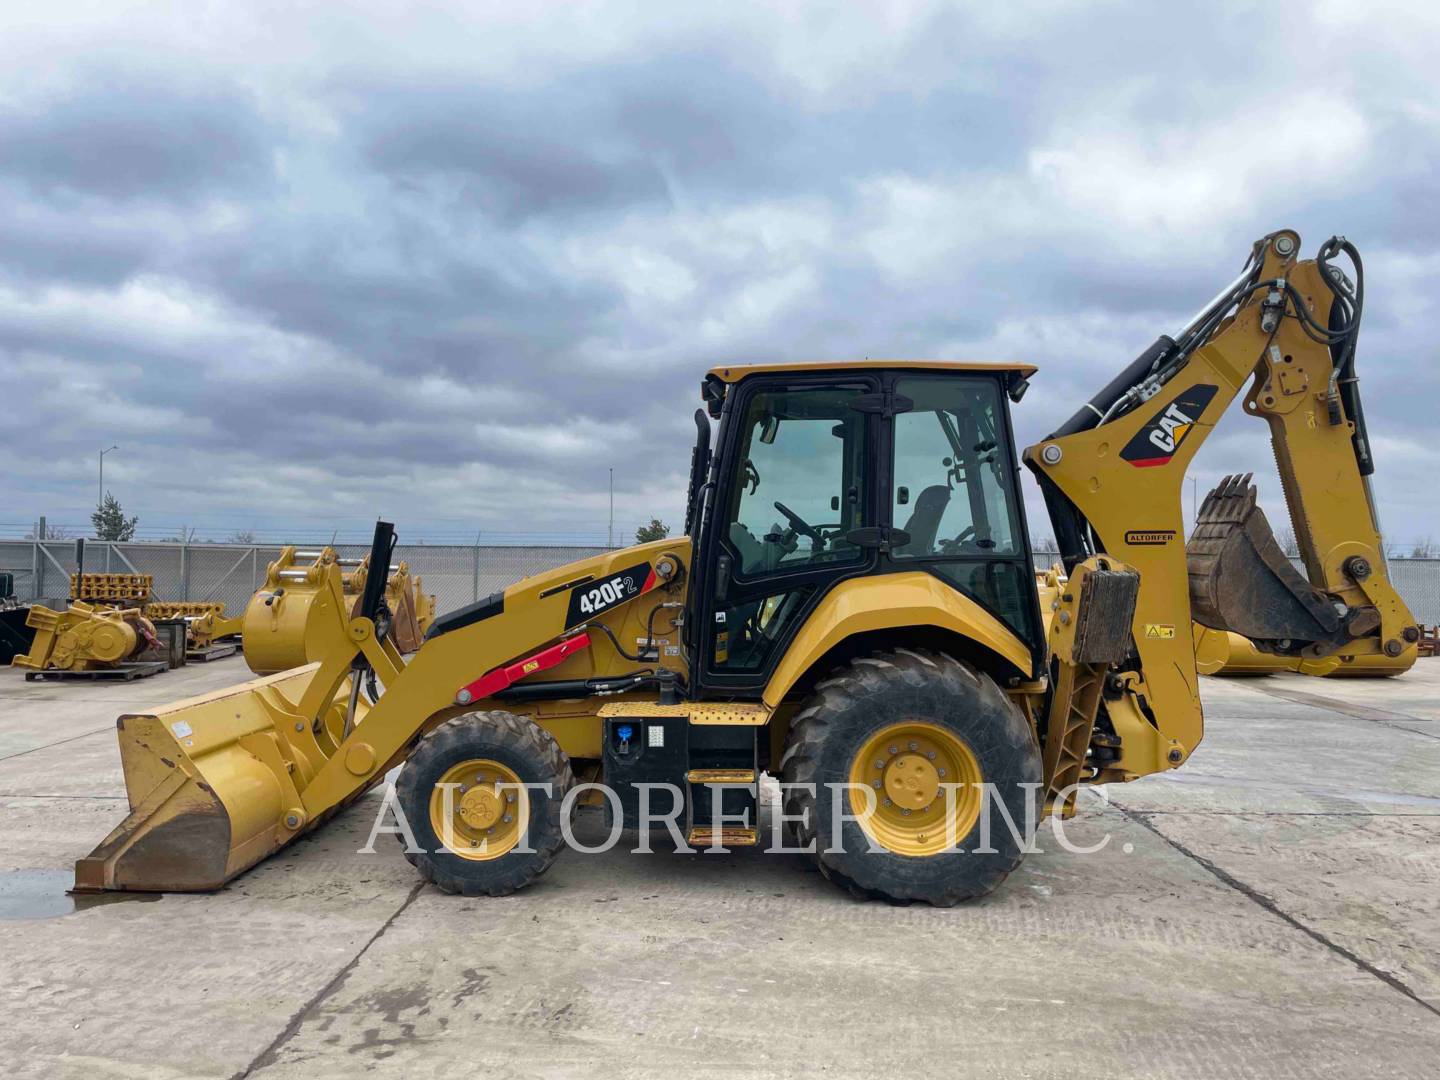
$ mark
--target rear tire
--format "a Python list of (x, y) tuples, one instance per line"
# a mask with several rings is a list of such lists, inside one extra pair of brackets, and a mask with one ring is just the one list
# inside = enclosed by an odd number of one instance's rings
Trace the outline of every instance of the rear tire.
[[(1026, 718), (990, 677), (944, 654), (901, 649), (852, 661), (820, 684), (793, 721), (781, 765), (784, 790), (785, 815), (805, 818), (793, 828), (801, 846), (812, 844), (820, 872), (860, 897), (948, 906), (992, 892), (1019, 864), (1025, 851), (992, 801), (988, 845), (983, 842), (979, 801), (967, 801), (966, 790), (974, 789), (974, 800), (998, 800), (1019, 829), (1039, 821), (1042, 760)], [(862, 782), (875, 790), (876, 805), (866, 830), (854, 820), (837, 821), (830, 785)], [(857, 815), (865, 811), (863, 791), (842, 795), (842, 810)], [(957, 850), (946, 850), (945, 815), (951, 815)], [(951, 796), (933, 794), (936, 784), (965, 784)], [(872, 836), (881, 850), (871, 851)]]
[[(422, 852), (406, 851), (405, 856), (424, 878), (448, 894), (503, 896), (522, 888), (548, 869), (562, 846), (561, 805), (574, 780), (569, 761), (552, 736), (529, 719), (501, 711), (470, 714), (448, 720), (426, 735), (403, 767), (396, 785), (397, 799)], [(551, 784), (550, 790), (506, 791), (495, 783)], [(445, 820), (442, 782), (460, 785), (451, 788), (451, 818)], [(448, 847), (441, 835), (447, 828), (454, 848)], [(465, 793), (473, 794), (467, 805)]]

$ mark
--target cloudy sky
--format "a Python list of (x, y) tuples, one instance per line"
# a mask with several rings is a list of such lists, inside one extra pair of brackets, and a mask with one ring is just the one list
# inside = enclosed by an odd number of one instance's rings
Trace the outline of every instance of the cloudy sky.
[[(0, 366), (4, 389), (0, 535), (21, 535), (36, 516), (82, 523), (95, 502), (96, 452), (112, 444), (105, 483), (142, 521), (142, 534), (360, 530), (377, 514), (393, 517), (410, 540), (506, 533), (605, 534), (608, 468), (615, 468), (617, 522), (680, 518), (698, 376), (715, 362), (879, 355), (1031, 360), (1043, 369), (1019, 412), (1021, 438), (1039, 438), (1160, 332), (1171, 331), (1234, 275), (1255, 236), (1285, 225), (1303, 233), (1307, 256), (1331, 232), (1346, 233), (1366, 255), (1368, 294), (1360, 358), (1386, 530), (1401, 541), (1437, 533), (1440, 286), (1440, 18), (1433, 4), (1107, 4), (844, 5), (351, 3), (297, 15), (295, 3), (24, 4), (9, 0), (0, 16)], [(1256, 469), (1273, 507), (1279, 497), (1263, 426), (1235, 412), (1196, 462), (1201, 493), (1225, 471)]]

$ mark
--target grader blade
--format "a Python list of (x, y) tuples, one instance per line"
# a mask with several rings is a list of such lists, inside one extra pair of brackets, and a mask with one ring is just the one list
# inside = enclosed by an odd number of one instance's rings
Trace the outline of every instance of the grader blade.
[(1251, 474), (1228, 476), (1202, 502), (1195, 529), (1187, 545), (1188, 576), (1193, 620), (1212, 629), (1237, 633), (1263, 647), (1264, 643), (1300, 643), (1326, 639), (1339, 628), (1339, 616), (1326, 597), (1295, 570), (1276, 542), (1263, 510), (1257, 505)]
[[(152, 713), (122, 715), (116, 724), (131, 814), (87, 856), (76, 862), (75, 891), (214, 891), (315, 825), (303, 813), (297, 787), (321, 769), (341, 739), (349, 695), (348, 680), (341, 680), (318, 724), (305, 723), (297, 707), (321, 672), (318, 664), (172, 704)], [(362, 719), (368, 708), (361, 697), (355, 717)]]

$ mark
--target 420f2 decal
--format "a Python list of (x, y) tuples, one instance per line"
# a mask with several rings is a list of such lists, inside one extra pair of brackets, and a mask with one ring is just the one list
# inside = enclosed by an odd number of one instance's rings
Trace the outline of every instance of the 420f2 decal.
[(1198, 384), (1183, 391), (1167, 404), (1159, 409), (1122, 450), (1120, 456), (1137, 468), (1166, 465), (1188, 436), (1217, 392), (1216, 385)]
[(646, 562), (580, 584), (572, 588), (566, 621), (567, 628), (586, 622), (598, 615), (629, 600), (654, 587), (655, 579), (650, 563)]

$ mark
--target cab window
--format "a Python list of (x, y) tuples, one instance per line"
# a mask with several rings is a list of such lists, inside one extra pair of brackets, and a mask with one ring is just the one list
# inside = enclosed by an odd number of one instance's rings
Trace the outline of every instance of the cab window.
[(742, 439), (724, 536), (737, 559), (737, 576), (747, 578), (861, 561), (865, 552), (845, 538), (862, 520), (866, 415), (851, 407), (863, 388), (832, 388), (759, 391), (750, 398), (743, 418)]
[(899, 378), (894, 389), (914, 406), (895, 417), (891, 521), (909, 537), (891, 550), (894, 561), (932, 572), (1001, 617), (1024, 640), (1033, 640), (1034, 575), (1022, 539), (1012, 450), (1004, 421), (1000, 387), (992, 377), (930, 376)]

